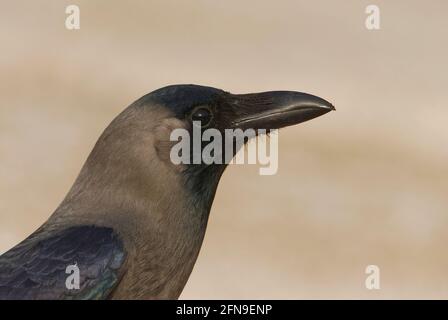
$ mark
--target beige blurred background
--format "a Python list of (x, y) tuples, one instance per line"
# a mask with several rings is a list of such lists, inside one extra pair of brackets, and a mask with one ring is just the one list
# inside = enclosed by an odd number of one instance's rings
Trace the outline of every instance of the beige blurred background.
[[(118, 1), (94, 0), (58, 1), (0, 0), (0, 252), (4, 252), (35, 230), (54, 210), (67, 192), (99, 135), (117, 113), (143, 94), (168, 84), (193, 83), (214, 86), (236, 93), (281, 89), (303, 91), (319, 95), (333, 102), (338, 111), (301, 125), (280, 131), (279, 173), (273, 176), (259, 176), (256, 165), (232, 166), (224, 174), (215, 199), (204, 244), (192, 275), (181, 298), (286, 298), (448, 298), (448, 126), (447, 90), (448, 76), (448, 3), (442, 0), (422, 1), (399, 0), (277, 1), (196, 0), (182, 1)], [(76, 3), (81, 8), (81, 30), (72, 32), (65, 29), (65, 6)], [(374, 3), (381, 9), (381, 31), (369, 31), (364, 27), (366, 5)], [(381, 289), (370, 291), (365, 288), (365, 267), (371, 264), (379, 265), (381, 272)]]

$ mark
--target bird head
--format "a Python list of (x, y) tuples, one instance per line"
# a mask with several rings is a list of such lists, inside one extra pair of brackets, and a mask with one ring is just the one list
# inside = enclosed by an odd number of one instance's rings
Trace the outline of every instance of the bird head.
[[(238, 152), (239, 148), (253, 136), (258, 135), (261, 129), (269, 130), (277, 129), (307, 121), (327, 113), (335, 109), (331, 103), (319, 97), (305, 93), (290, 91), (275, 91), (246, 94), (232, 94), (216, 88), (196, 85), (172, 85), (154, 91), (138, 100), (135, 105), (144, 107), (151, 106), (163, 110), (164, 117), (157, 120), (155, 148), (160, 159), (184, 177), (189, 189), (199, 197), (212, 198), (219, 180), (229, 160)], [(174, 163), (173, 158), (173, 148), (180, 140), (173, 141), (172, 134), (175, 129), (182, 129), (190, 138), (185, 141), (180, 141), (187, 147), (181, 150), (189, 161), (185, 163)], [(215, 143), (214, 158), (221, 160), (211, 163), (206, 163), (201, 156), (204, 149), (210, 142)], [(226, 148), (226, 132), (230, 129), (243, 131), (242, 143), (233, 135), (232, 149)], [(200, 137), (199, 146), (193, 146), (198, 142), (195, 137), (195, 133), (201, 137), (206, 131), (213, 132), (204, 142)], [(243, 133), (251, 130), (252, 135)]]
[[(219, 180), (229, 161), (251, 137), (260, 133), (260, 129), (276, 129), (300, 123), (320, 116), (335, 109), (330, 103), (323, 99), (309, 94), (290, 91), (276, 91), (246, 94), (232, 94), (216, 88), (196, 85), (172, 85), (154, 91), (138, 99), (113, 120), (98, 140), (67, 199), (94, 194), (92, 201), (106, 203), (125, 202), (136, 203), (135, 199), (145, 199), (142, 207), (154, 205), (165, 206), (165, 211), (180, 198), (200, 207), (200, 212), (209, 212)], [(209, 163), (200, 154), (215, 141), (213, 153), (215, 159), (222, 160)], [(176, 163), (172, 156), (178, 154), (175, 148), (180, 145), (186, 147), (181, 150), (182, 157), (187, 156), (189, 162)], [(243, 139), (237, 135), (233, 136), (230, 150), (226, 134), (227, 130), (241, 130)], [(187, 135), (187, 141), (179, 141), (178, 137), (173, 138), (173, 133), (180, 130)], [(211, 130), (214, 138), (203, 139)], [(101, 190), (93, 192), (85, 192), (87, 188)], [(249, 130), (253, 130), (254, 134), (244, 135)], [(199, 147), (195, 136), (199, 135)]]

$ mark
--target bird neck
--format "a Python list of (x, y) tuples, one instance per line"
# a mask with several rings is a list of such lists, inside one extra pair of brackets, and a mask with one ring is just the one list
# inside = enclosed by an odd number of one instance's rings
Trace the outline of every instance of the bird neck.
[[(111, 227), (121, 236), (127, 249), (128, 270), (117, 292), (129, 294), (137, 293), (139, 298), (178, 298), (191, 272), (199, 252), (205, 234), (209, 213), (219, 178), (205, 172), (197, 179), (175, 171), (158, 159), (156, 153), (151, 150), (151, 135), (143, 134), (143, 130), (135, 130), (136, 121), (131, 138), (124, 129), (118, 137), (116, 128), (111, 134), (106, 130), (89, 156), (75, 183), (64, 200), (50, 219), (49, 224), (55, 226), (67, 226), (85, 224)], [(203, 177), (214, 180), (201, 184)]]

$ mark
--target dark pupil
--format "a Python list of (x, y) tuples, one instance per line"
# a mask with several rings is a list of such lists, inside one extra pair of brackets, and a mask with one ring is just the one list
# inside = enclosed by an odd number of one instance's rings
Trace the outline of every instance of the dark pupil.
[(202, 108), (195, 111), (192, 116), (192, 120), (195, 121), (200, 121), (203, 126), (208, 124), (210, 122), (211, 118), (211, 114), (209, 110)]

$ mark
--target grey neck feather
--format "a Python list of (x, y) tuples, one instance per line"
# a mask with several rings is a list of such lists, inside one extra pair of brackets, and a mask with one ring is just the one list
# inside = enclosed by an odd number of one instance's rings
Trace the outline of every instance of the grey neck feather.
[(202, 194), (190, 191), (188, 185), (188, 177), (173, 170), (159, 159), (153, 147), (154, 143), (153, 127), (149, 123), (156, 123), (160, 112), (153, 112), (148, 108), (136, 108), (131, 106), (116, 118), (100, 137), (73, 186), (64, 200), (47, 223), (47, 228), (52, 228), (83, 224), (92, 224), (111, 227), (119, 233), (123, 240), (128, 253), (126, 274), (115, 292), (114, 297), (124, 296), (138, 298), (178, 298), (191, 272), (200, 249), (205, 232), (210, 208), (218, 181)]

